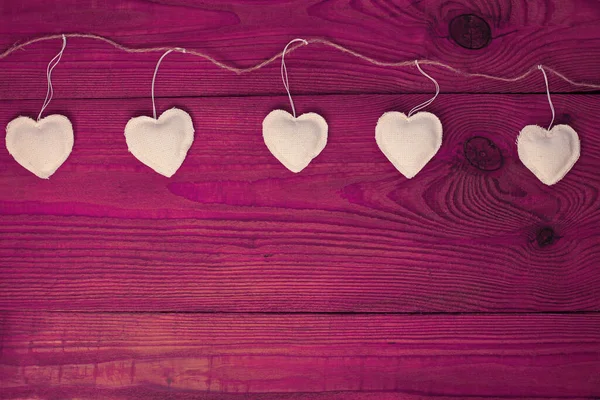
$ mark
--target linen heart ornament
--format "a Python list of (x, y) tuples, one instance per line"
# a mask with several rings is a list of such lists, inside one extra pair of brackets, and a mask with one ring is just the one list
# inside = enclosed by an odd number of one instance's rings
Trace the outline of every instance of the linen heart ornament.
[(580, 141), (578, 135), (575, 130), (568, 125), (556, 125), (552, 129), (548, 130), (536, 125), (527, 125), (521, 131), (517, 139), (517, 145), (519, 158), (528, 169), (542, 182), (547, 185), (552, 185), (558, 182), (568, 173), (579, 158), (580, 154)]
[(54, 114), (37, 121), (28, 117), (21, 116), (13, 120), (6, 126), (6, 149), (19, 164), (40, 178), (47, 179), (66, 161), (72, 150), (74, 142), (73, 128), (69, 119), (62, 115)]
[(441, 146), (442, 140), (442, 125), (440, 121), (434, 114), (427, 112), (419, 112), (408, 118), (403, 112), (385, 112), (377, 121), (375, 137), (378, 147), (399, 172), (409, 179), (413, 178), (429, 161), (437, 152)]
[(158, 119), (145, 116), (133, 118), (128, 122), (125, 128), (125, 136), (129, 151), (140, 161), (163, 176), (170, 177), (177, 171), (183, 162), (194, 139), (194, 129), (192, 119), (188, 113), (180, 109), (172, 108), (162, 113)]
[(286, 168), (295, 173), (302, 171), (312, 160), (319, 155), (326, 146), (328, 134), (328, 126), (324, 118), (315, 113), (307, 113), (296, 117), (283, 110), (274, 110), (267, 115), (263, 122), (263, 136), (265, 144), (270, 151)]

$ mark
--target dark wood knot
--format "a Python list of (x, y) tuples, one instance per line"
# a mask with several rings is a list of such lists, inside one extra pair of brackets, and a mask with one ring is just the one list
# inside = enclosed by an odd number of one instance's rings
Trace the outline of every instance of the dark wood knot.
[(464, 153), (466, 158), (470, 164), (479, 169), (485, 171), (494, 171), (500, 169), (503, 164), (503, 157), (499, 149), (494, 142), (487, 138), (479, 136), (475, 136), (467, 140), (464, 145)]
[(567, 113), (563, 113), (556, 119), (557, 123), (564, 124), (569, 124), (573, 121), (572, 120), (571, 114)]
[(449, 26), (449, 31), (450, 35), (457, 44), (464, 48), (477, 50), (486, 47), (491, 40), (491, 29), (488, 23), (484, 19), (472, 14), (463, 14), (452, 19)]
[(544, 227), (539, 230), (536, 236), (536, 240), (538, 244), (538, 246), (542, 248), (551, 245), (556, 242), (558, 238), (555, 233), (553, 229), (549, 227)]

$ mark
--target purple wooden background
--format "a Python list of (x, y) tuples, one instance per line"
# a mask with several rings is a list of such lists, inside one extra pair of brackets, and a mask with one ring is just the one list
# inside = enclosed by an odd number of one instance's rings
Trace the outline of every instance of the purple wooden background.
[[(286, 57), (298, 112), (319, 111), (331, 126), (328, 147), (302, 174), (291, 174), (270, 155), (261, 138), (261, 119), (274, 108), (288, 108), (277, 62), (250, 74), (238, 76), (187, 54), (171, 54), (162, 64), (157, 83), (157, 109), (176, 106), (191, 112), (197, 132), (195, 141), (181, 169), (170, 179), (157, 175), (128, 154), (122, 131), (130, 117), (151, 113), (149, 85), (159, 54), (128, 54), (90, 39), (70, 39), (60, 65), (54, 71), (55, 98), (46, 112), (66, 114), (74, 124), (76, 141), (70, 158), (49, 181), (40, 180), (16, 164), (3, 146), (0, 150), (0, 398), (87, 399), (413, 399), (446, 397), (557, 398), (600, 398), (600, 116), (598, 95), (549, 76), (558, 123), (569, 123), (581, 136), (582, 157), (563, 181), (547, 188), (520, 164), (514, 142), (520, 129), (527, 124), (548, 124), (550, 116), (541, 73), (514, 84), (460, 77), (438, 67), (425, 67), (439, 82), (443, 94), (427, 109), (437, 114), (444, 124), (444, 142), (439, 153), (414, 180), (405, 180), (378, 150), (374, 138), (374, 124), (384, 111), (409, 109), (431, 96), (432, 84), (413, 68), (381, 68), (315, 43)], [(541, 62), (575, 80), (600, 84), (600, 3), (594, 1), (456, 0), (212, 2), (172, 1), (4, 1), (0, 1), (0, 48), (44, 34), (85, 32), (108, 36), (129, 46), (177, 46), (203, 51), (230, 65), (248, 67), (278, 52), (294, 37), (325, 37), (379, 60), (396, 61), (428, 57), (468, 71), (512, 77)], [(61, 46), (57, 40), (34, 44), (0, 61), (0, 121), (4, 125), (19, 114), (36, 116), (45, 94), (45, 68)], [(449, 28), (453, 18), (473, 14), (489, 23), (490, 39), (473, 20), (456, 31)], [(483, 45), (479, 50), (462, 47), (457, 42)]]

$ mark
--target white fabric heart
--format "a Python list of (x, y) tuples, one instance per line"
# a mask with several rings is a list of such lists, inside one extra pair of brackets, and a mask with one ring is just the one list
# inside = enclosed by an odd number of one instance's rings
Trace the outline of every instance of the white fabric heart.
[(179, 168), (185, 159), (186, 155), (194, 140), (194, 129), (192, 119), (188, 113), (180, 109), (172, 108), (162, 113), (158, 119), (145, 116), (133, 118), (128, 122), (125, 128), (125, 136), (129, 151), (141, 162), (160, 174), (170, 178)]
[(328, 126), (324, 118), (315, 113), (309, 113), (303, 114), (296, 118), (284, 110), (274, 110), (267, 115), (263, 122), (263, 136), (265, 144), (272, 154), (287, 168), (292, 172), (297, 173), (304, 169), (312, 160), (319, 155), (326, 145), (328, 134)]
[(434, 114), (427, 112), (419, 112), (409, 118), (402, 112), (386, 112), (377, 121), (375, 138), (380, 149), (388, 159), (406, 178), (411, 179), (421, 170), (438, 151), (442, 143), (442, 125), (440, 121)]
[(37, 121), (31, 118), (21, 116), (11, 121), (6, 127), (6, 147), (8, 151), (19, 164), (40, 178), (47, 179), (61, 166), (71, 153), (74, 142), (73, 128), (69, 119), (62, 115), (54, 114)]
[(580, 140), (575, 130), (568, 125), (556, 125), (549, 131), (537, 125), (527, 125), (521, 131), (517, 139), (517, 145), (519, 158), (528, 169), (542, 182), (547, 185), (552, 185), (558, 182), (568, 173), (580, 156)]

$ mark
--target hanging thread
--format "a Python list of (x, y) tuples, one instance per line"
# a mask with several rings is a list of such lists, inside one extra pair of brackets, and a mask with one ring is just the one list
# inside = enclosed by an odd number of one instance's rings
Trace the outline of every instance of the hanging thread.
[(155, 68), (152, 80), (151, 94), (152, 100), (153, 112), (153, 116), (156, 121), (157, 117), (154, 92), (156, 78), (159, 67), (163, 59), (170, 53), (174, 51), (183, 52), (181, 53), (186, 53), (186, 50), (182, 48), (172, 48), (165, 52), (159, 59)]
[(297, 42), (301, 42), (305, 45), (309, 44), (305, 39), (296, 38), (291, 41), (285, 46), (281, 56), (281, 75), (284, 86), (287, 92), (291, 107), (294, 118), (296, 118), (296, 113), (294, 103), (290, 91), (287, 70), (285, 63), (285, 55), (288, 50), (288, 47), (292, 44)]
[[(174, 48), (165, 46), (138, 48), (125, 46), (107, 37), (88, 33), (72, 33), (63, 35), (59, 34), (38, 37), (20, 44), (16, 44), (0, 53), (0, 59), (5, 58), (9, 55), (32, 44), (43, 41), (56, 39), (64, 36), (72, 38), (81, 38), (98, 40), (107, 43), (120, 50), (130, 53), (140, 53), (165, 52)], [(504, 77), (478, 73), (469, 73), (441, 62), (433, 60), (421, 59), (419, 62), (423, 65), (431, 65), (446, 69), (458, 75), (465, 77), (477, 77), (505, 82), (517, 82), (526, 78), (538, 69), (535, 65), (520, 75), (513, 77)], [(377, 60), (331, 41), (326, 39), (318, 38), (305, 40), (309, 44), (323, 44), (377, 66), (388, 67), (399, 67), (412, 65), (416, 61), (386, 62)], [(283, 53), (277, 53), (271, 57), (253, 66), (245, 68), (239, 68), (228, 65), (207, 54), (192, 50), (187, 50), (186, 53), (206, 59), (220, 68), (224, 69), (237, 74), (243, 74), (260, 69), (272, 63), (282, 57)], [(584, 87), (594, 89), (600, 89), (600, 84), (574, 81), (558, 71), (545, 66), (545, 71), (553, 74), (564, 81), (574, 86)], [(305, 44), (291, 46), (285, 54), (289, 54)]]
[(37, 122), (39, 122), (44, 111), (47, 107), (51, 101), (53, 96), (53, 88), (51, 80), (51, 76), (53, 69), (57, 66), (61, 59), (64, 51), (66, 47), (66, 37), (63, 33), (62, 37), (63, 41), (62, 47), (60, 51), (49, 63), (47, 67), (47, 75), (46, 73), (47, 81), (47, 93), (42, 107), (39, 113), (37, 118)]
[(555, 111), (551, 98), (549, 88), (549, 84), (547, 76), (543, 66), (541, 64), (537, 67), (543, 74), (545, 82), (548, 101), (551, 109), (552, 114), (552, 118), (550, 123), (547, 129), (549, 131), (551, 128), (554, 122), (555, 116)]
[(440, 90), (439, 86), (436, 80), (422, 70), (419, 64), (419, 60), (415, 60), (415, 64), (420, 72), (434, 83), (436, 90), (434, 97), (416, 106), (412, 109), (409, 111), (408, 116), (409, 118), (415, 113), (428, 106), (436, 99), (439, 94)]

